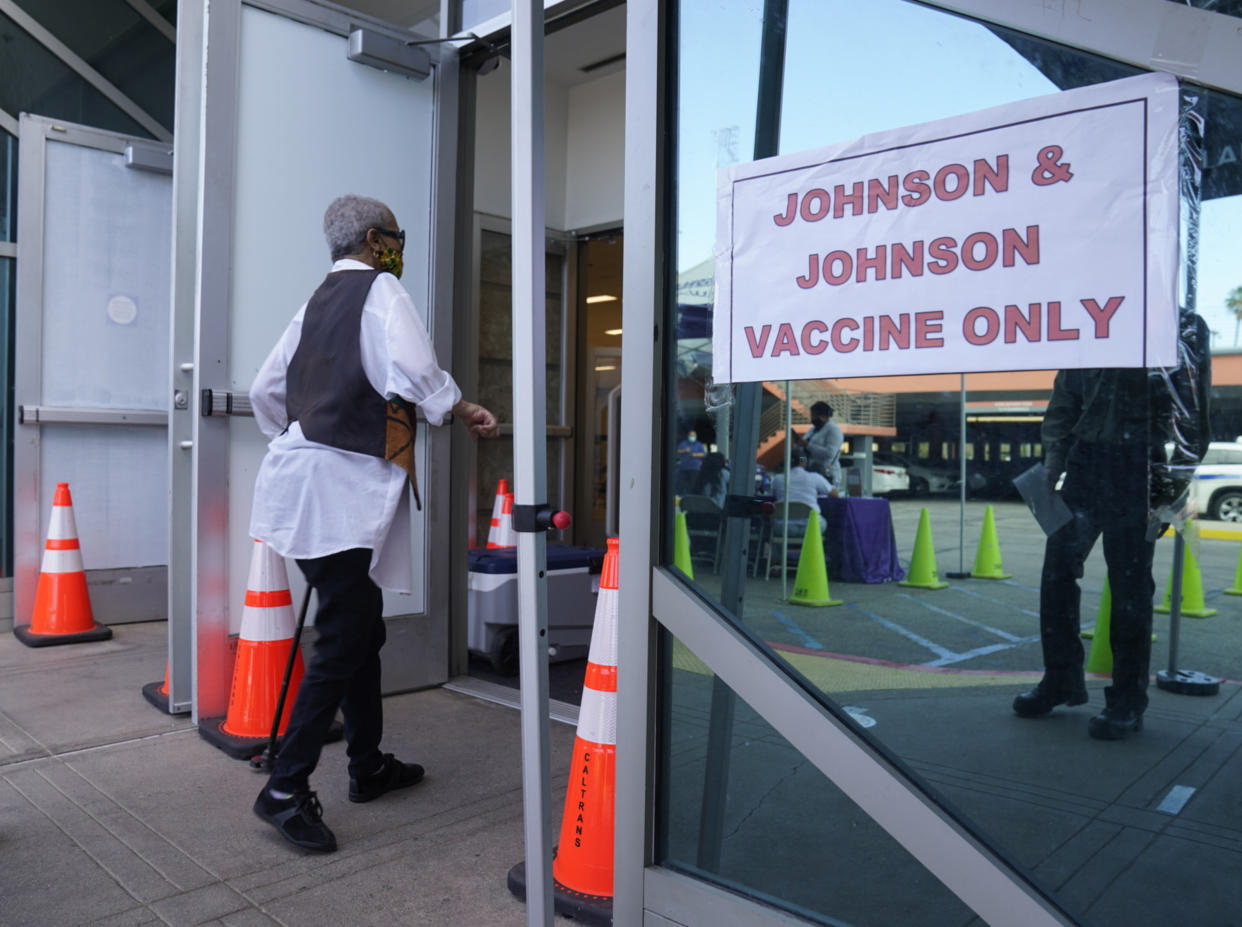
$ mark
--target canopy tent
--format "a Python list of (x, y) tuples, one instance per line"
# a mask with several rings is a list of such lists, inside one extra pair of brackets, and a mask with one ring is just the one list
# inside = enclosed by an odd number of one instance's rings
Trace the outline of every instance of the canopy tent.
[[(1205, 200), (1242, 194), (1242, 99), (1204, 88), (1197, 108), (1205, 118), (1204, 157), (1201, 198)], [(997, 26), (988, 26), (993, 33), (1012, 48), (1060, 89), (1067, 90), (1143, 73), (1141, 69), (1105, 58), (1096, 56)], [(1234, 16), (1242, 16), (1242, 0), (1193, 4)]]

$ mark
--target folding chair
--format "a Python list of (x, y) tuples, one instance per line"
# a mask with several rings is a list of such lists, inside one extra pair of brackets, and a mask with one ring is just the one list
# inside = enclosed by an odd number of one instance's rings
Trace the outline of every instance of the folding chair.
[(691, 560), (705, 560), (711, 562), (713, 570), (718, 570), (723, 519), (722, 508), (708, 496), (691, 494), (680, 496), (681, 509), (686, 516), (687, 533), (690, 540)]
[[(788, 517), (788, 554), (796, 564), (805, 536), (806, 528), (812, 511), (812, 507), (802, 502), (790, 501)], [(766, 581), (772, 575), (773, 550), (784, 551), (785, 522), (784, 517), (784, 501), (777, 501), (775, 505), (775, 511), (772, 517), (772, 527), (768, 541), (767, 562), (764, 577)]]

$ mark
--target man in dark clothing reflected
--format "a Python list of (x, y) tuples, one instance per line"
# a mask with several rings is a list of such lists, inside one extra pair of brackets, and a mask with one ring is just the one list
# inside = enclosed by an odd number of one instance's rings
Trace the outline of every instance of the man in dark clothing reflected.
[(1047, 539), (1041, 582), (1040, 620), (1045, 676), (1036, 688), (1015, 698), (1012, 709), (1023, 718), (1046, 715), (1057, 705), (1078, 705), (1089, 701), (1084, 682), (1084, 652), (1080, 637), (1080, 586), (1085, 560), (1102, 534), (1112, 603), (1109, 630), (1114, 666), (1112, 684), (1105, 689), (1105, 709), (1088, 723), (1090, 736), (1115, 741), (1140, 731), (1147, 703), (1154, 589), (1152, 566), (1157, 533), (1149, 512), (1180, 494), (1184, 482), (1170, 478), (1165, 445), (1174, 438), (1170, 383), (1161, 373), (1142, 369), (1064, 370), (1057, 374), (1042, 429), (1046, 471), (1051, 489), (1061, 482), (1061, 494), (1073, 517)]

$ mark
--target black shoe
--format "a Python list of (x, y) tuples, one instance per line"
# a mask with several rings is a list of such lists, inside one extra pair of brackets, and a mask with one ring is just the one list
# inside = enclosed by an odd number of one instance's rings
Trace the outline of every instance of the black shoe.
[(1089, 720), (1088, 732), (1091, 737), (1104, 740), (1119, 740), (1142, 730), (1142, 713), (1129, 708), (1109, 707)]
[(1028, 692), (1018, 695), (1013, 701), (1013, 711), (1020, 716), (1028, 718), (1046, 715), (1056, 706), (1063, 704), (1070, 706), (1084, 704), (1089, 700), (1086, 688), (1081, 684), (1070, 689), (1058, 688), (1041, 681), (1035, 688)]
[(351, 802), (366, 802), (376, 799), (390, 791), (411, 786), (421, 781), (424, 775), (424, 768), (418, 764), (407, 764), (395, 759), (392, 754), (384, 754), (382, 764), (376, 772), (368, 776), (355, 778), (351, 776), (348, 797)]
[(337, 848), (335, 836), (322, 820), (322, 807), (313, 791), (298, 792), (288, 798), (280, 799), (273, 797), (265, 785), (254, 803), (253, 810), (258, 817), (272, 824), (285, 839), (294, 845), (304, 849), (320, 852), (334, 852)]

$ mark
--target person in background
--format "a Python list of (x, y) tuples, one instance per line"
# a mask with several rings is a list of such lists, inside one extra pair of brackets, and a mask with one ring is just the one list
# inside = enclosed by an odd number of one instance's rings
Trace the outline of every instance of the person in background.
[(761, 464), (756, 464), (755, 469), (755, 482), (754, 491), (756, 495), (766, 495), (771, 493), (771, 476), (765, 466)]
[[(1058, 371), (1042, 427), (1048, 489), (1060, 492), (1072, 515), (1069, 521), (1047, 538), (1040, 593), (1040, 626), (1045, 676), (1035, 688), (1016, 697), (1011, 707), (1022, 718), (1045, 716), (1056, 706), (1087, 703), (1080, 626), (1080, 587), (1085, 561), (1101, 534), (1110, 590), (1109, 641), (1113, 659), (1112, 683), (1105, 688), (1105, 709), (1088, 721), (1089, 736), (1116, 741), (1141, 731), (1147, 705), (1155, 581), (1151, 568), (1162, 515), (1183, 493), (1192, 470), (1207, 448), (1210, 357), (1206, 324), (1196, 315), (1183, 313), (1182, 364), (1171, 373), (1134, 369), (1087, 369)], [(1172, 459), (1167, 458), (1166, 445), (1174, 447)]]
[[(814, 509), (818, 509), (818, 498), (833, 496), (834, 488), (827, 478), (820, 474), (807, 469), (807, 458), (801, 456), (794, 458), (788, 477), (788, 494), (790, 502), (802, 502)], [(772, 488), (778, 511), (786, 493), (786, 479), (784, 473), (777, 473), (772, 478)]]
[(692, 491), (693, 483), (707, 453), (706, 447), (699, 441), (696, 431), (691, 429), (684, 440), (678, 444), (677, 449), (676, 487), (679, 494), (684, 494)]
[(801, 444), (802, 452), (809, 462), (809, 469), (825, 476), (834, 488), (840, 488), (842, 479), (841, 467), (839, 459), (844, 438), (840, 427), (830, 420), (835, 412), (827, 402), (818, 401), (811, 406), (812, 428), (803, 436)]
[(316, 645), (294, 702), (288, 728), (270, 776), (252, 810), (297, 848), (330, 853), (338, 847), (309, 782), (338, 706), (344, 715), (349, 775), (348, 800), (364, 803), (421, 781), (425, 769), (379, 750), (383, 730), (380, 652), (386, 638), (381, 587), (408, 594), (414, 586), (409, 488), (418, 502), (414, 452), (415, 405), (434, 426), (453, 414), (475, 437), (496, 435), (498, 425), (492, 412), (463, 398), (453, 378), (438, 365), (429, 335), (408, 292), (400, 284), (405, 236), (391, 210), (378, 200), (348, 194), (331, 202), (322, 224), (334, 265), (322, 284), (296, 314), (258, 372), (249, 394), (258, 425), (270, 441), (256, 480), (249, 533), (283, 556), (294, 558), (317, 596)]
[[(805, 536), (807, 529), (806, 518), (790, 517), (786, 523), (783, 503), (787, 489), (790, 502), (806, 503), (814, 512), (819, 512), (819, 498), (832, 495), (834, 491), (827, 478), (820, 474), (807, 469), (807, 459), (802, 456), (794, 456), (787, 480), (784, 473), (775, 473), (772, 478), (772, 488), (775, 499), (775, 509), (771, 526), (772, 544), (783, 536), (800, 539)], [(820, 515), (819, 520), (820, 534), (826, 530), (827, 520)]]
[(692, 493), (709, 497), (723, 508), (727, 490), (727, 486), (730, 472), (723, 454), (711, 452), (704, 457), (702, 465), (696, 473), (691, 488)]

